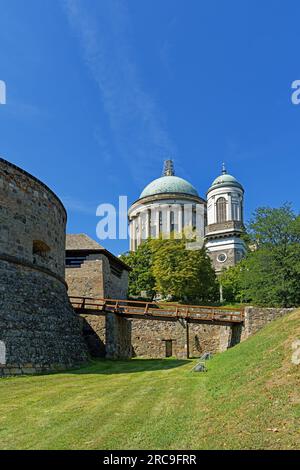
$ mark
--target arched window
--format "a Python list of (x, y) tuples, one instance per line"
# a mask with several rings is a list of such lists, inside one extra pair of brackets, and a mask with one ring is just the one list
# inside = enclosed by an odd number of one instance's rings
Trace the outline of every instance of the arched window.
[(227, 217), (226, 216), (226, 199), (223, 197), (221, 197), (217, 200), (216, 207), (217, 223), (221, 223), (226, 222)]

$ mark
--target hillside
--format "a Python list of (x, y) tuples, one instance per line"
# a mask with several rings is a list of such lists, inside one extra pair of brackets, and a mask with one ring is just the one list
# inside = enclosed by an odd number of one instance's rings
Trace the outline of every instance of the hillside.
[(5, 449), (83, 449), (128, 449), (132, 448), (151, 449), (212, 449), (216, 448), (229, 449), (279, 449), (300, 448), (300, 367), (291, 363), (292, 342), (300, 336), (300, 310), (270, 324), (247, 341), (216, 357), (208, 363), (208, 373), (194, 373), (190, 371), (195, 361), (164, 360), (98, 361), (86, 368), (66, 373), (32, 377), (9, 378), (0, 380), (0, 448)]

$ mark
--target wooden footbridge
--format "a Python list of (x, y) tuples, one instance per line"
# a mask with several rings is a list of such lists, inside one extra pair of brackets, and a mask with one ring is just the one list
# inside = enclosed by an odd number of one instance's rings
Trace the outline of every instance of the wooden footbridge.
[(214, 307), (190, 305), (185, 305), (169, 303), (165, 304), (161, 303), (114, 299), (107, 299), (69, 296), (73, 309), (79, 314), (92, 315), (100, 315), (104, 316), (109, 313), (113, 313), (125, 318), (132, 319), (158, 320), (163, 321), (176, 321), (185, 320), (186, 322), (212, 324), (241, 324), (244, 320), (244, 310), (240, 308)]

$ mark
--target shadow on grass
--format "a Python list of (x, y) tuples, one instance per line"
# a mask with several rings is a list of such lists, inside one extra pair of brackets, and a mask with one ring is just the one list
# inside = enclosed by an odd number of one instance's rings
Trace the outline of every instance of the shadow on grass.
[(152, 372), (158, 370), (168, 370), (183, 366), (190, 363), (190, 360), (168, 359), (138, 359), (123, 360), (112, 360), (104, 359), (94, 360), (88, 365), (78, 369), (70, 371), (70, 373), (78, 375), (93, 374), (123, 374), (143, 372)]

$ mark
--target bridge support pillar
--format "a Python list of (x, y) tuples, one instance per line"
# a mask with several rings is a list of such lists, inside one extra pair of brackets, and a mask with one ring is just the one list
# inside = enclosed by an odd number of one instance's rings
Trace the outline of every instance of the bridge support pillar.
[(232, 327), (231, 342), (229, 347), (232, 347), (241, 342), (241, 340), (243, 329), (243, 325), (241, 324), (233, 324)]
[(176, 322), (176, 328), (178, 332), (176, 343), (176, 357), (179, 358), (189, 358), (189, 323), (185, 320), (183, 319)]
[(106, 318), (106, 359), (127, 359), (132, 357), (131, 334), (131, 321), (123, 318), (119, 315), (112, 313), (107, 313)]

